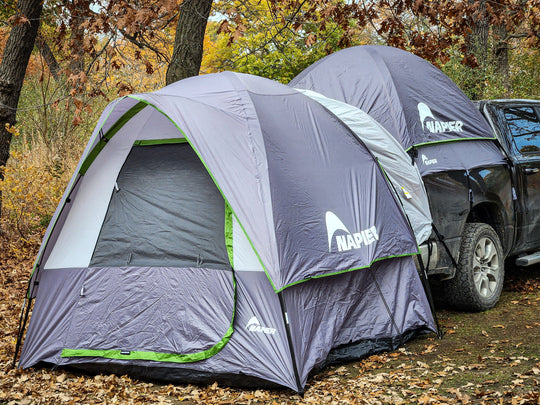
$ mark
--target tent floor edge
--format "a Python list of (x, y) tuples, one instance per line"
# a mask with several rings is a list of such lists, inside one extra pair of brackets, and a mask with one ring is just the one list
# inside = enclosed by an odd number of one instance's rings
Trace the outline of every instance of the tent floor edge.
[(292, 342), (292, 337), (290, 329), (286, 306), (281, 290), (278, 295), (282, 312), (283, 319), (286, 331), (289, 348), (292, 360), (293, 369), (294, 371), (298, 394), (303, 398), (305, 393), (304, 389), (301, 384), (299, 375), (298, 370), (296, 357), (294, 349)]
[(430, 329), (414, 329), (405, 331), (402, 335), (391, 337), (368, 339), (364, 339), (350, 343), (344, 344), (331, 349), (326, 359), (319, 365), (311, 371), (310, 376), (317, 374), (327, 367), (350, 363), (358, 361), (379, 353), (395, 351), (412, 339), (425, 333), (431, 333)]
[[(106, 364), (106, 372), (112, 374), (119, 376), (126, 375), (141, 380), (160, 383), (181, 384), (192, 384), (202, 386), (206, 386), (214, 382), (218, 382), (218, 384), (230, 387), (250, 389), (273, 389), (290, 390), (291, 388), (285, 385), (258, 377), (245, 374), (219, 373), (214, 373), (186, 368), (169, 367), (165, 365), (162, 367), (152, 367), (129, 364), (122, 364), (110, 362)], [(37, 369), (42, 368), (63, 370), (75, 373), (81, 375), (98, 375), (104, 373), (104, 363), (99, 363), (89, 362), (65, 364), (60, 365), (47, 362), (41, 362), (31, 367)]]

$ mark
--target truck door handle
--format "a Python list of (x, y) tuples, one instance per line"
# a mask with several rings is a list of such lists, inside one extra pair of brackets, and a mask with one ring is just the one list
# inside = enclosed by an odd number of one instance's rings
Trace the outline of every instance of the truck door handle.
[(539, 168), (525, 168), (524, 170), (524, 174), (528, 175), (538, 173), (540, 170)]

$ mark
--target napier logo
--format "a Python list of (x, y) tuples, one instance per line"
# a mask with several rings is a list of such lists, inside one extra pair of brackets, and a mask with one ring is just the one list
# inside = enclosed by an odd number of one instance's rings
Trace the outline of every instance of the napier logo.
[[(331, 211), (326, 211), (326, 223), (328, 238), (329, 251), (332, 252), (332, 242), (335, 236), (337, 248), (339, 252), (348, 251), (354, 249), (359, 249), (372, 243), (379, 239), (379, 235), (375, 226), (366, 229), (356, 233), (352, 233), (348, 230), (340, 219)], [(335, 235), (337, 231), (342, 231), (342, 234)]]
[(249, 332), (262, 333), (270, 335), (275, 335), (276, 333), (276, 329), (274, 328), (267, 327), (261, 326), (259, 321), (256, 316), (253, 316), (248, 322), (246, 326), (246, 328)]
[(425, 103), (420, 102), (417, 106), (419, 114), (420, 121), (422, 125), (423, 130), (426, 130), (432, 133), (451, 132), (463, 132), (463, 122), (459, 120), (453, 121), (441, 121), (436, 119), (431, 110)]
[(438, 163), (437, 159), (435, 158), (429, 159), (426, 155), (422, 154), (421, 156), (422, 162), (425, 166), (436, 164)]

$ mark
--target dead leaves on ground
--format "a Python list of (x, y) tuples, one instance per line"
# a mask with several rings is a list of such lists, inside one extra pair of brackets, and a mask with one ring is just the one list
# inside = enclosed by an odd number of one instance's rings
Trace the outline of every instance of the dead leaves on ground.
[(540, 404), (540, 353), (535, 352), (529, 337), (539, 338), (540, 322), (518, 315), (533, 313), (540, 301), (540, 277), (521, 281), (505, 290), (517, 295), (504, 304), (510, 319), (519, 323), (520, 335), (516, 335), (516, 329), (503, 319), (483, 323), (480, 329), (473, 333), (469, 330), (472, 315), (444, 313), (441, 317), (447, 337), (441, 340), (429, 336), (412, 341), (395, 352), (375, 355), (363, 360), (327, 369), (309, 379), (305, 395), (301, 397), (290, 390), (246, 390), (223, 387), (216, 383), (206, 386), (160, 384), (134, 380), (126, 376), (104, 375), (78, 375), (62, 370), (39, 369), (17, 370), (10, 369), (22, 300), (32, 261), (18, 262), (0, 249), (0, 318), (3, 327), (0, 331), (0, 404), (118, 404), (291, 404), (459, 404)]

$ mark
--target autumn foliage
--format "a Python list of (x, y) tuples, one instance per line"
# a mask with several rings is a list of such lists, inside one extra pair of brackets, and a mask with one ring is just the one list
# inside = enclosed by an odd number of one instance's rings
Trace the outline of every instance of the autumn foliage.
[[(0, 232), (0, 403), (9, 403), (306, 403), (376, 403), (540, 403), (540, 375), (538, 306), (540, 302), (540, 282), (537, 269), (508, 282), (500, 306), (488, 314), (438, 313), (448, 336), (441, 342), (429, 335), (399, 351), (332, 368), (311, 378), (304, 398), (288, 391), (242, 390), (219, 386), (163, 385), (112, 375), (85, 376), (62, 370), (11, 370), (11, 366), (21, 306), (32, 265), (46, 228), (103, 107), (113, 98), (134, 92), (152, 91), (165, 85), (165, 73), (172, 54), (175, 24), (182, 9), (182, 2), (172, 0), (91, 2), (87, 0), (46, 1), (39, 34), (51, 52), (42, 46), (30, 60), (18, 110), (17, 124), (8, 129), (13, 136), (10, 157), (0, 184), (3, 203)], [(383, 44), (404, 48), (438, 65), (472, 97), (540, 98), (540, 0), (458, 1), (381, 0), (369, 1), (305, 0), (216, 0), (204, 40), (203, 73), (233, 70), (265, 76), (285, 83), (321, 57), (350, 45)], [(9, 30), (7, 23), (16, 2), (7, 0), (0, 11), (0, 49), (4, 49)], [(54, 60), (60, 67), (59, 77), (52, 78)], [(25, 24), (22, 18), (10, 24)]]

